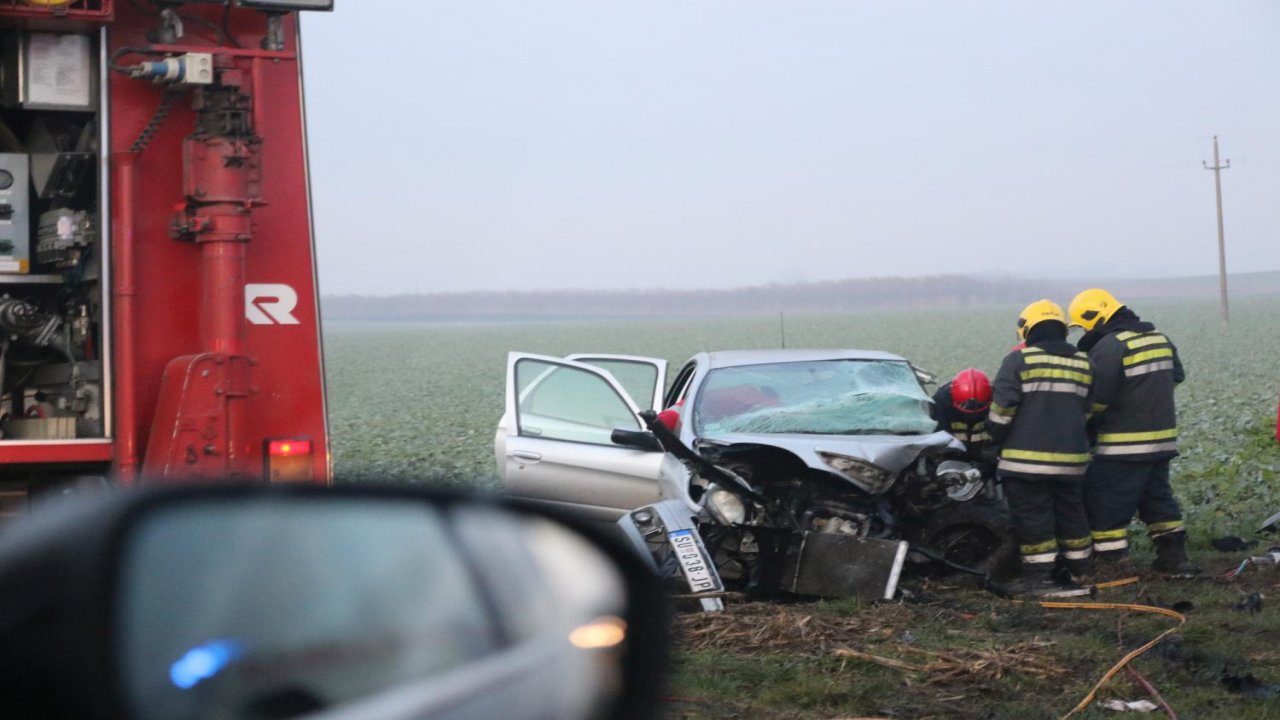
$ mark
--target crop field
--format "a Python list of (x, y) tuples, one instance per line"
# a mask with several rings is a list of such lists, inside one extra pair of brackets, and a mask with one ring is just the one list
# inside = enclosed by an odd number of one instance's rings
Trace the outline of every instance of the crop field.
[[(715, 619), (682, 616), (669, 716), (683, 718), (1031, 718), (1064, 716), (1118, 658), (1159, 634), (1172, 620), (1118, 612), (1051, 611), (1011, 604), (965, 586), (926, 584), (901, 603), (874, 606), (840, 601), (781, 606), (740, 605)], [(552, 355), (589, 351), (661, 356), (676, 366), (700, 350), (778, 347), (784, 336), (786, 347), (849, 347), (895, 351), (944, 379), (970, 365), (992, 372), (1012, 344), (1017, 307), (948, 307), (832, 315), (777, 316), (603, 322), (331, 324), (324, 329), (335, 469), (341, 482), (394, 481), (496, 490), (493, 432), (503, 409), (506, 353), (514, 349)], [(1209, 539), (1228, 534), (1251, 538), (1260, 521), (1280, 509), (1280, 446), (1274, 439), (1280, 384), (1280, 297), (1256, 297), (1235, 302), (1230, 326), (1220, 323), (1215, 303), (1135, 302), (1133, 308), (1176, 341), (1189, 377), (1178, 393), (1183, 455), (1173, 465), (1173, 481), (1189, 521), (1195, 559), (1213, 576), (1238, 563), (1242, 554), (1222, 555), (1209, 549)], [(1280, 570), (1253, 571), (1235, 584), (1205, 579), (1181, 583), (1150, 581), (1112, 591), (1098, 600), (1165, 604), (1186, 600), (1195, 607), (1181, 633), (1134, 663), (1183, 718), (1280, 718), (1280, 603)], [(1123, 673), (1105, 686), (1101, 698), (1136, 700), (1148, 697), (1137, 680)], [(1264, 598), (1262, 612), (1248, 614), (1231, 608), (1252, 591)], [(1138, 542), (1137, 560), (1149, 560), (1150, 549)], [(1109, 716), (1095, 706), (1078, 717)]]

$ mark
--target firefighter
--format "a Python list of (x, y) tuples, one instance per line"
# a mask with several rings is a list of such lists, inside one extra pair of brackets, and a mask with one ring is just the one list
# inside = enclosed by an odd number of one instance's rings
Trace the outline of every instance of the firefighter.
[(1085, 495), (1096, 556), (1105, 560), (1124, 558), (1128, 552), (1127, 528), (1135, 514), (1143, 521), (1157, 549), (1153, 570), (1177, 577), (1192, 577), (1200, 571), (1187, 557), (1185, 524), (1169, 480), (1169, 461), (1178, 454), (1174, 388), (1186, 377), (1174, 343), (1105, 290), (1094, 288), (1079, 293), (1068, 306), (1072, 323), (1087, 331), (1078, 343), (1094, 364), (1096, 377), (1091, 428), (1096, 434), (1092, 462), (1085, 480)]
[(1028, 304), (1017, 319), (1018, 334), (1027, 345), (1006, 355), (996, 376), (988, 421), (989, 434), (1001, 445), (997, 469), (1005, 489), (1021, 554), (1022, 577), (1009, 589), (1020, 595), (1045, 596), (1083, 593), (1071, 583), (1058, 584), (1053, 575), (1058, 559), (1074, 580), (1083, 580), (1092, 572), (1092, 549), (1090, 532), (1082, 495), (1082, 481), (1090, 458), (1086, 427), (1093, 377), (1089, 359), (1066, 341), (1067, 321), (1061, 307), (1047, 299)]
[(952, 380), (939, 388), (933, 396), (933, 414), (938, 423), (938, 430), (944, 430), (965, 444), (967, 457), (974, 462), (981, 464), (988, 462), (992, 447), (986, 427), (986, 419), (992, 396), (990, 380), (986, 374), (976, 368), (969, 368), (959, 372)]

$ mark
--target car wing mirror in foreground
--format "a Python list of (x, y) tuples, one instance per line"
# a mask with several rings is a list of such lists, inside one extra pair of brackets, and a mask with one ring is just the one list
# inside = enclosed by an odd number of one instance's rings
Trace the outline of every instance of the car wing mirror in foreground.
[(106, 494), (45, 507), (3, 529), (0, 539), (0, 690), (7, 716), (41, 718), (202, 718), (376, 720), (407, 718), (635, 718), (655, 716), (665, 656), (667, 627), (662, 592), (641, 560), (623, 548), (525, 508), (404, 488), (271, 487), (203, 488)]
[(611, 436), (611, 440), (614, 444), (637, 450), (656, 452), (663, 452), (663, 446), (652, 432), (621, 429), (613, 429)]

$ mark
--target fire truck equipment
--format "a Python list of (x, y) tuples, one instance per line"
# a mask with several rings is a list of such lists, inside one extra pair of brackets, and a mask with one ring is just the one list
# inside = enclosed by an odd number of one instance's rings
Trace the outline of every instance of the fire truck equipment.
[(68, 202), (84, 191), (93, 187), (92, 177), (96, 158), (96, 126), (92, 123), (60, 116), (38, 115), (32, 117), (26, 143), (31, 159), (31, 172), (32, 182), (38, 199)]
[(5, 105), (30, 110), (64, 110), (91, 111), (96, 107), (94, 63), (90, 36), (80, 34), (15, 31), (5, 37), (3, 45), (3, 96)]
[(85, 253), (96, 241), (96, 232), (90, 214), (83, 210), (75, 211), (63, 207), (41, 213), (37, 231), (35, 257), (37, 265), (48, 269), (67, 270), (77, 266)]
[(0, 273), (26, 273), (29, 269), (29, 232), (30, 216), (28, 183), (29, 171), (29, 158), (26, 154), (0, 153)]
[(238, 6), (276, 12), (289, 12), (299, 10), (328, 11), (333, 10), (334, 4), (333, 0), (238, 0)]
[[(253, 8), (234, 2), (0, 0), (0, 247), (0, 296), (0, 516), (14, 512), (35, 495), (91, 478), (122, 483), (286, 480), (329, 483), (330, 471), (304, 122), (297, 6)], [(258, 319), (247, 315), (245, 297), (249, 287), (272, 287), (293, 300), (287, 311)], [(309, 452), (291, 452), (272, 464), (269, 440), (307, 439)], [(275, 50), (259, 50), (267, 36), (275, 37)]]

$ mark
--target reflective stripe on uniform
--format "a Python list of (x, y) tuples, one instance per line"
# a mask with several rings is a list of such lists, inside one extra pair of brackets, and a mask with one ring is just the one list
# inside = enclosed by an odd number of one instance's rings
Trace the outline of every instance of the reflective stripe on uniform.
[(1127, 529), (1121, 527), (1121, 529), (1102, 531), (1093, 531), (1091, 534), (1093, 541), (1093, 547), (1096, 552), (1108, 552), (1125, 550), (1128, 548), (1127, 533)]
[(1174, 370), (1174, 364), (1172, 360), (1162, 360), (1125, 369), (1124, 373), (1126, 377), (1133, 377), (1159, 371)]
[(1006, 408), (993, 403), (988, 416), (988, 421), (994, 424), (1001, 425), (1005, 425), (1011, 423), (1016, 412), (1016, 407)]
[(1147, 526), (1149, 536), (1153, 539), (1172, 534), (1181, 533), (1185, 533), (1185, 522), (1180, 520), (1152, 523)]
[(1127, 455), (1177, 451), (1177, 441), (1169, 441), (1171, 442), (1134, 445), (1098, 445), (1095, 449), (1095, 455)]
[(1036, 353), (1024, 355), (1024, 361), (1029, 364), (1052, 364), (1067, 367), (1077, 368), (1083, 370), (1090, 370), (1091, 366), (1088, 360), (1072, 357), (1057, 356), (1046, 353)]
[(1057, 552), (1047, 553), (1031, 555), (1022, 555), (1022, 563), (1035, 565), (1040, 564), (1051, 564), (1055, 562), (1057, 557)]
[(1001, 459), (1023, 460), (1062, 463), (1087, 463), (1089, 459), (1089, 453), (1064, 453), (1023, 450), (1012, 448), (1005, 448), (1001, 454)]
[(1070, 476), (1083, 475), (1086, 471), (1086, 465), (1049, 465), (1018, 462), (1001, 458), (998, 463), (998, 471), (1019, 472), (1032, 474), (1053, 475), (1066, 475)]
[(1067, 550), (1063, 552), (1064, 558), (1068, 560), (1081, 560), (1086, 559), (1092, 556), (1093, 552), (1092, 546), (1077, 550)]
[(1131, 349), (1136, 349), (1152, 345), (1168, 343), (1168, 339), (1164, 336), (1160, 334), (1155, 334), (1135, 339), (1130, 339), (1125, 342), (1126, 346)]
[(1174, 354), (1173, 348), (1165, 347), (1146, 351), (1127, 356), (1123, 358), (1123, 365), (1128, 366), (1136, 365), (1143, 362), (1160, 358), (1172, 358)]
[(1040, 381), (1042, 382), (1023, 383), (1021, 388), (1024, 393), (1037, 392), (1057, 392), (1073, 394), (1083, 397), (1087, 396), (1089, 391), (1086, 387), (1074, 383), (1048, 382)]
[(1070, 549), (1077, 549), (1091, 547), (1092, 537), (1082, 537), (1084, 538), (1060, 539), (1058, 542), (1060, 546)]
[(1118, 443), (1152, 441), (1176, 438), (1178, 433), (1177, 428), (1163, 430), (1140, 432), (1112, 433), (1103, 433), (1098, 436), (1098, 443)]
[(1071, 380), (1087, 386), (1093, 381), (1090, 373), (1073, 370), (1054, 368), (1034, 368), (1019, 373), (1020, 379), (1025, 382), (1029, 380), (1044, 379)]
[(1019, 552), (1024, 555), (1043, 553), (1052, 551), (1056, 551), (1058, 544), (1056, 540), (1051, 539), (1040, 543), (1032, 544), (1023, 544), (1019, 546)]
[(1099, 403), (1094, 403), (1091, 408), (1091, 412), (1096, 413), (1100, 413), (1106, 410), (1109, 406), (1105, 404)]

